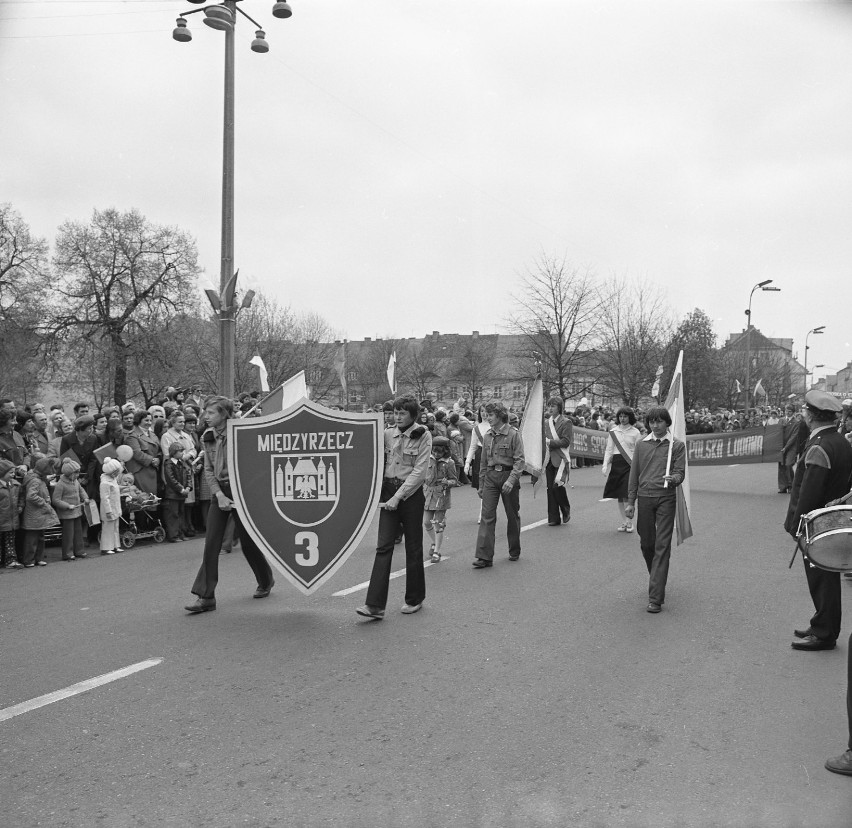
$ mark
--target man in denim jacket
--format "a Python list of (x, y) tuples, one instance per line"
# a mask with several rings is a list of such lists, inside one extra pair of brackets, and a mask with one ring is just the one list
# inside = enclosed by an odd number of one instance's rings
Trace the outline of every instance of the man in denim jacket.
[(508, 414), (502, 403), (489, 403), (484, 407), (490, 428), (484, 436), (480, 465), (478, 494), (482, 500), (482, 510), (473, 565), (477, 570), (493, 566), (497, 503), (502, 499), (507, 518), (507, 531), (510, 560), (517, 561), (521, 553), (520, 538), (520, 506), (519, 501), (520, 479), (524, 464), (524, 450), (520, 432), (508, 423)]

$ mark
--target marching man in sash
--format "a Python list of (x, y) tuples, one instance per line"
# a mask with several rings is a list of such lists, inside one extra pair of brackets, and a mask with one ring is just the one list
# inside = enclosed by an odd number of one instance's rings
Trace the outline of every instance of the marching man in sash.
[(641, 434), (635, 426), (636, 417), (632, 407), (621, 407), (616, 414), (616, 425), (610, 430), (604, 457), (602, 473), (607, 478), (603, 494), (603, 498), (616, 499), (623, 522), (617, 531), (628, 533), (633, 532), (633, 524), (626, 516), (626, 505), (628, 497), (628, 483), (631, 465), (636, 445), (641, 438)]
[(549, 526), (557, 526), (570, 521), (570, 505), (567, 490), (570, 468), (570, 455), (569, 450), (573, 435), (573, 425), (570, 419), (564, 416), (562, 399), (554, 396), (547, 401), (549, 416), (544, 423), (545, 442), (548, 452), (548, 458), (545, 469), (546, 479), (548, 522)]
[(416, 423), (420, 407), (413, 396), (402, 396), (393, 401), (395, 426), (384, 431), (385, 466), (381, 497), (381, 508), (376, 555), (364, 606), (355, 609), (360, 616), (381, 620), (385, 615), (395, 540), (401, 524), (404, 531), (406, 562), (406, 592), (402, 613), (411, 614), (420, 610), (425, 597), (425, 577), (423, 555), (423, 519), (425, 500), (423, 485), (427, 477), (432, 447), (432, 437), (427, 428)]

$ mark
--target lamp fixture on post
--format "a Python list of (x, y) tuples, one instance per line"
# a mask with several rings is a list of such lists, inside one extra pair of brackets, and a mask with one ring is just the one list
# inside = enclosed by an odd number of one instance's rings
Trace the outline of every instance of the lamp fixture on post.
[(825, 328), (824, 324), (808, 331), (805, 338), (805, 349), (804, 364), (806, 379), (808, 374), (807, 366), (808, 360), (808, 349), (809, 351), (808, 339), (811, 334), (815, 334), (816, 335), (824, 333)]
[(757, 290), (777, 292), (782, 289), (773, 286), (769, 286), (774, 280), (768, 279), (757, 284), (752, 288), (750, 293), (748, 307), (745, 313), (747, 317), (746, 342), (745, 392), (745, 414), (747, 419), (750, 406), (750, 375), (751, 363), (750, 340), (752, 324), (752, 318), (751, 305), (753, 294)]
[[(179, 42), (188, 42), (193, 39), (185, 18), (189, 15), (203, 12), (205, 25), (225, 33), (225, 53), (222, 198), (221, 259), (219, 291), (209, 289), (205, 291), (218, 318), (220, 329), (220, 359), (219, 394), (232, 399), (234, 393), (235, 325), (237, 309), (234, 304), (238, 271), (234, 271), (234, 171), (235, 97), (235, 31), (238, 15), (242, 15), (255, 26), (255, 37), (250, 45), (254, 53), (267, 53), (269, 48), (265, 32), (259, 24), (238, 6), (239, 0), (222, 0), (224, 2), (181, 13), (172, 37)], [(285, 19), (292, 16), (292, 10), (287, 2), (275, 2), (272, 11), (274, 17)], [(249, 308), (254, 296), (254, 291), (247, 291), (242, 301), (241, 308)], [(187, 0), (199, 5), (206, 0)]]

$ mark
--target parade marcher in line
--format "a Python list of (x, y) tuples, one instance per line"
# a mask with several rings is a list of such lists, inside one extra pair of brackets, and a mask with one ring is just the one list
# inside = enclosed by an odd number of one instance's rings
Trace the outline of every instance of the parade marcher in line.
[(205, 415), (209, 428), (202, 436), (205, 472), (212, 496), (207, 517), (207, 531), (202, 562), (191, 591), (199, 598), (195, 603), (185, 607), (188, 612), (194, 614), (216, 610), (215, 590), (218, 582), (218, 565), (225, 529), (229, 519), (233, 518), (235, 529), (241, 540), (242, 551), (257, 580), (257, 586), (253, 597), (260, 599), (268, 596), (274, 584), (274, 577), (270, 566), (265, 557), (254, 541), (244, 529), (234, 508), (227, 458), (227, 419), (234, 417), (234, 402), (222, 396), (209, 398), (205, 407)]
[[(648, 612), (659, 613), (664, 604), (676, 510), (676, 487), (684, 482), (686, 470), (686, 446), (669, 431), (673, 420), (665, 407), (651, 407), (646, 416), (647, 436), (636, 443), (629, 475), (628, 498), (625, 514), (628, 519), (634, 518), (638, 498), (637, 530), (640, 538), (640, 545), (649, 575), (649, 595)], [(671, 455), (670, 468), (667, 460)]]
[[(837, 432), (836, 420), (842, 404), (826, 392), (812, 390), (806, 394), (801, 416), (811, 431), (795, 473), (787, 516), (784, 527), (795, 539), (801, 516), (815, 509), (824, 508), (831, 501), (842, 497), (849, 491), (852, 472), (852, 446)], [(841, 627), (841, 598), (839, 573), (826, 571), (812, 566), (805, 560), (804, 564), (810, 593), (815, 607), (815, 613), (806, 629), (794, 630), (793, 649), (810, 651), (834, 649)]]
[(31, 568), (36, 565), (46, 567), (44, 531), (55, 526), (59, 520), (51, 504), (51, 497), (47, 482), (54, 470), (54, 461), (50, 458), (43, 458), (35, 462), (35, 467), (26, 473), (23, 483), (24, 507), (21, 518), (21, 526), (24, 532), (22, 551), (22, 562), (25, 568)]
[(631, 407), (621, 407), (616, 413), (616, 425), (610, 430), (604, 457), (602, 472), (607, 479), (602, 497), (617, 500), (622, 522), (617, 531), (629, 533), (633, 531), (632, 522), (627, 519), (625, 510), (628, 497), (628, 487), (631, 465), (636, 445), (642, 437), (635, 425), (636, 415)]
[(118, 478), (122, 471), (122, 463), (115, 458), (108, 458), (103, 461), (99, 487), (101, 527), (100, 542), (101, 555), (110, 555), (123, 551), (120, 542), (118, 527), (121, 513), (121, 498)]
[(83, 512), (83, 505), (88, 502), (89, 498), (79, 479), (80, 464), (69, 457), (61, 461), (60, 476), (55, 485), (52, 495), (52, 504), (58, 516), (62, 529), (62, 559), (68, 561), (88, 557), (84, 551)]
[(403, 525), (406, 559), (406, 593), (402, 612), (408, 614), (418, 612), (425, 598), (425, 575), (423, 565), (423, 518), (425, 499), (423, 487), (427, 475), (432, 445), (432, 435), (426, 427), (416, 422), (419, 410), (417, 400), (411, 396), (403, 396), (394, 400), (395, 428), (384, 430), (384, 452), (385, 458), (377, 548), (365, 604), (355, 610), (359, 615), (376, 619), (384, 618), (387, 603), (393, 551), (400, 521)]
[(563, 403), (560, 397), (553, 396), (547, 402), (549, 415), (544, 424), (544, 436), (548, 454), (548, 458), (545, 467), (548, 521), (549, 526), (558, 526), (571, 520), (571, 509), (567, 489), (570, 472), (570, 453), (566, 456), (573, 438), (573, 423), (563, 413)]
[(437, 436), (432, 439), (432, 452), (424, 485), (424, 527), (431, 540), (430, 552), (430, 560), (438, 563), (441, 559), (441, 551), (446, 523), (446, 511), (451, 508), (451, 488), (459, 485), (458, 474), (455, 463), (450, 453), (450, 442), (448, 438)]
[(23, 508), (23, 501), (21, 495), (21, 486), (19, 481), (15, 476), (17, 467), (10, 461), (0, 457), (0, 566), (10, 569), (24, 568), (17, 558), (15, 535), (20, 525), (20, 514)]
[[(489, 426), (484, 406), (480, 406), (474, 426), (471, 432), (471, 437), (465, 461), (464, 472), (469, 478), (473, 488), (479, 490), (479, 472), (481, 461), (482, 442)], [(480, 508), (477, 523), (481, 523), (482, 505), (480, 501)]]
[(485, 408), (489, 427), (484, 436), (479, 471), (479, 484), (478, 493), (482, 501), (481, 520), (478, 531), (473, 568), (482, 569), (493, 566), (497, 504), (502, 500), (507, 519), (507, 534), (510, 560), (517, 561), (521, 555), (520, 534), (520, 505), (519, 500), (520, 478), (524, 468), (524, 452), (522, 439), (519, 431), (508, 424), (508, 414), (502, 403), (488, 403)]

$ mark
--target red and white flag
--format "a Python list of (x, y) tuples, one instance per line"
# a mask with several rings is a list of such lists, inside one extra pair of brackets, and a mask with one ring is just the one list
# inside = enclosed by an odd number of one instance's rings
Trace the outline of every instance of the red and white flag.
[(539, 376), (533, 384), (527, 397), (520, 425), (520, 431), (524, 449), (524, 468), (534, 479), (533, 493), (534, 497), (545, 476), (544, 467), (547, 458), (542, 426), (544, 419), (544, 398), (542, 381)]
[[(682, 375), (683, 351), (681, 351), (676, 366), (665, 404), (669, 412), (672, 422), (670, 430), (673, 437), (681, 441), (686, 445), (686, 431), (683, 395), (683, 380)], [(677, 545), (692, 536), (693, 532), (690, 519), (691, 501), (689, 479), (688, 453), (685, 457), (685, 473), (683, 482), (676, 490), (676, 511), (675, 524)], [(671, 444), (669, 454), (669, 463), (671, 458)]]

